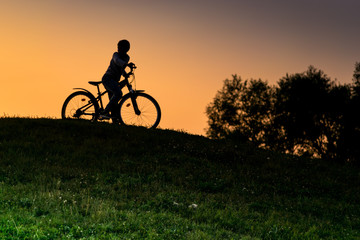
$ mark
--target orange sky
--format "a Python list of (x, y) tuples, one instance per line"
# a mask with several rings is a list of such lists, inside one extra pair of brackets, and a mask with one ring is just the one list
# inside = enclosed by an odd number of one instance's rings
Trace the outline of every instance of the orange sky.
[(132, 47), (129, 53), (131, 60), (138, 65), (136, 76), (138, 89), (144, 89), (151, 95), (157, 99), (162, 109), (163, 117), (159, 127), (186, 131), (191, 133), (202, 134), (207, 126), (206, 121), (205, 108), (222, 86), (223, 80), (236, 73), (244, 78), (261, 78), (275, 84), (284, 74), (305, 71), (310, 64), (323, 70), (326, 74), (342, 83), (350, 82), (355, 62), (360, 60), (360, 50), (358, 43), (360, 38), (358, 10), (360, 3), (354, 0), (324, 1), (303, 0), (299, 1), (222, 0), (174, 1), (156, 0), (152, 1), (78, 0), (26, 0), (10, 1), (0, 0), (0, 78), (1, 82), (0, 115), (17, 116), (50, 117), (59, 118), (62, 104), (74, 87), (86, 88), (94, 92), (94, 87), (88, 85), (87, 81), (100, 80), (107, 67), (118, 40), (125, 38), (131, 42)]

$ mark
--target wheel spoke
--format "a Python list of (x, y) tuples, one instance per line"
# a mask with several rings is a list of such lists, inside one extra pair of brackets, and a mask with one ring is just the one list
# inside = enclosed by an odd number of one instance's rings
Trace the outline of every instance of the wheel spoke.
[(62, 110), (62, 117), (65, 118), (76, 119), (95, 120), (96, 118), (95, 114), (96, 110), (94, 105), (90, 97), (87, 93), (83, 92), (75, 92), (66, 99)]
[(136, 102), (140, 111), (140, 115), (137, 115), (134, 110), (132, 102), (130, 97), (122, 101), (121, 106), (120, 114), (121, 118), (121, 122), (127, 125), (143, 126), (149, 128), (155, 128), (158, 124), (160, 120), (161, 114), (160, 108), (157, 103), (153, 98), (148, 95), (143, 93), (139, 93), (136, 99)]

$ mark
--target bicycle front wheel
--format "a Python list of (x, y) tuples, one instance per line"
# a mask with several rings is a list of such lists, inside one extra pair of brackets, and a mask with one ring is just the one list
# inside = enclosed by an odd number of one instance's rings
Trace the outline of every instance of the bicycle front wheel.
[[(149, 95), (145, 93), (138, 93), (140, 92), (134, 94), (130, 94), (124, 97), (119, 103), (120, 107), (120, 123), (126, 125), (140, 126), (148, 128), (156, 128), (160, 122), (161, 116), (161, 110), (159, 105), (155, 99)], [(134, 106), (136, 103), (138, 109)]]
[(86, 92), (82, 91), (77, 91), (79, 92), (75, 92), (68, 97), (65, 101), (62, 108), (62, 118), (65, 119), (79, 119), (90, 120), (94, 121), (98, 118), (96, 113), (98, 108), (97, 106), (97, 102), (93, 99), (92, 95)]

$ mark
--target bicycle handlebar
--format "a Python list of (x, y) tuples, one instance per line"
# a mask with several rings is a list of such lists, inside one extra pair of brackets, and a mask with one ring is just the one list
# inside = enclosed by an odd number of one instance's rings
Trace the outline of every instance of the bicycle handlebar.
[(134, 71), (132, 70), (137, 68), (135, 64), (131, 62), (130, 63), (126, 65), (129, 67), (130, 67), (131, 71)]
[[(129, 76), (133, 75), (133, 73), (134, 69), (135, 69), (137, 68), (135, 64), (131, 62), (132, 63), (127, 64), (123, 70), (123, 74), (122, 74), (125, 78), (126, 80)], [(127, 73), (125, 70), (126, 67), (129, 67), (130, 69), (131, 70)]]

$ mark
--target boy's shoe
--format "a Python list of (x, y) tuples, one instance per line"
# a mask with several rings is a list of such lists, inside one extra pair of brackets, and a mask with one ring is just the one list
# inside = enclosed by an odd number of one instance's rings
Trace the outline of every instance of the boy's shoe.
[(107, 120), (111, 118), (110, 114), (103, 111), (101, 111), (99, 116), (99, 120)]
[(120, 124), (120, 120), (117, 118), (112, 118), (112, 123), (118, 125)]

